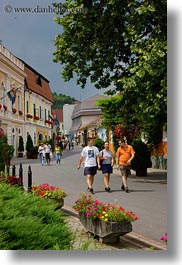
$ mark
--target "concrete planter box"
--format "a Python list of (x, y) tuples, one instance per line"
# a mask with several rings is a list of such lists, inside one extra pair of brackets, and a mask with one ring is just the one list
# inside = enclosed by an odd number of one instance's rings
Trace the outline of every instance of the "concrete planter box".
[(85, 214), (86, 213), (79, 213), (78, 215), (81, 222), (88, 232), (99, 237), (99, 241), (100, 241), (103, 243), (114, 243), (118, 241), (120, 236), (124, 235), (132, 231), (132, 224), (129, 222), (124, 221), (122, 222), (106, 222), (102, 220), (98, 219), (93, 220), (86, 217)]
[(53, 198), (49, 198), (50, 200), (56, 204), (56, 210), (62, 208), (64, 205), (64, 199), (63, 198), (59, 199)]

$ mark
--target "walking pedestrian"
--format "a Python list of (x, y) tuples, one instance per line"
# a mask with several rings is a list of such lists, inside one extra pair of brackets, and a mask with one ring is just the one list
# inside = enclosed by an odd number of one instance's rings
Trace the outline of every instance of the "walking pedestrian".
[(102, 172), (104, 175), (104, 179), (105, 191), (110, 192), (111, 190), (110, 186), (109, 188), (110, 174), (112, 174), (113, 173), (114, 159), (113, 153), (110, 149), (109, 151), (109, 142), (105, 142), (104, 145), (104, 149), (99, 153), (100, 163)]
[(42, 165), (43, 166), (44, 165), (45, 153), (45, 147), (43, 143), (41, 143), (38, 148), (40, 162)]
[(100, 166), (99, 151), (97, 147), (93, 145), (94, 141), (93, 139), (89, 137), (88, 140), (88, 145), (82, 149), (82, 150), (78, 165), (77, 164), (77, 169), (79, 169), (83, 161), (84, 163), (84, 176), (88, 177), (87, 178), (88, 191), (92, 193), (93, 195), (94, 191), (93, 189), (94, 177), (97, 172), (97, 165), (98, 163), (98, 168), (100, 168)]
[(59, 147), (57, 143), (55, 146), (56, 162), (57, 164), (61, 164), (60, 163), (62, 152), (60, 145)]
[(120, 139), (122, 140), (119, 140), (119, 146), (116, 153), (116, 164), (118, 171), (120, 168), (121, 173), (122, 183), (121, 189), (128, 193), (129, 191), (127, 185), (127, 179), (130, 173), (131, 166), (131, 162), (135, 155), (135, 152), (132, 146), (127, 144), (126, 143), (124, 139)]
[(47, 164), (48, 165), (50, 165), (50, 161), (51, 159), (50, 155), (52, 147), (51, 149), (51, 145), (46, 142), (45, 147), (45, 156)]

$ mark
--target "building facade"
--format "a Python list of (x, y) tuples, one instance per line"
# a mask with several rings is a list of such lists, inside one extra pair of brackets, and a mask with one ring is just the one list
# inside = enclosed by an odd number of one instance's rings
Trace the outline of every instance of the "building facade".
[(42, 140), (47, 140), (51, 139), (52, 123), (48, 115), (51, 113), (51, 108), (53, 101), (51, 90), (49, 86), (49, 81), (27, 64), (12, 54), (7, 48), (0, 44), (0, 126), (1, 128), (7, 136), (8, 143), (14, 146), (14, 156), (18, 155), (19, 136), (22, 136), (24, 141), (24, 147), (25, 149), (28, 134), (30, 134), (35, 146)]

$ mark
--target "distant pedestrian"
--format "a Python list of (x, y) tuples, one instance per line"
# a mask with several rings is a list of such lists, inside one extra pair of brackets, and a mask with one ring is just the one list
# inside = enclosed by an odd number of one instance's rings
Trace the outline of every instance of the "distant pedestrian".
[(88, 140), (88, 145), (82, 149), (82, 150), (79, 162), (77, 166), (77, 169), (79, 169), (83, 161), (84, 163), (84, 176), (88, 177), (87, 178), (88, 191), (92, 193), (92, 194), (94, 193), (93, 188), (94, 176), (96, 175), (97, 171), (97, 165), (98, 163), (98, 168), (100, 168), (99, 149), (95, 146), (93, 146), (94, 139), (93, 141), (93, 139), (89, 137)]
[(43, 166), (44, 165), (45, 155), (45, 147), (43, 143), (41, 143), (38, 148), (40, 162), (42, 165)]
[(100, 161), (102, 173), (104, 174), (104, 179), (105, 191), (110, 192), (111, 188), (109, 187), (110, 175), (111, 174), (113, 173), (114, 159), (113, 153), (110, 149), (109, 151), (109, 142), (105, 142), (104, 145), (104, 149), (99, 153), (99, 157), (101, 161)]
[(51, 145), (47, 143), (45, 145), (45, 156), (47, 164), (48, 165), (50, 165), (50, 161), (51, 159), (50, 154), (52, 151)]
[(59, 147), (57, 143), (55, 146), (56, 162), (58, 164), (60, 164), (62, 153), (62, 152), (60, 145)]
[(131, 162), (135, 155), (135, 152), (132, 146), (127, 144), (126, 144), (124, 139), (121, 139), (119, 142), (119, 146), (116, 153), (116, 163), (118, 171), (120, 168), (122, 179), (122, 184), (121, 189), (128, 193), (129, 192), (128, 190), (127, 183), (127, 179), (130, 173), (131, 166)]
[(71, 148), (71, 143), (72, 142), (68, 141), (68, 145), (69, 151)]

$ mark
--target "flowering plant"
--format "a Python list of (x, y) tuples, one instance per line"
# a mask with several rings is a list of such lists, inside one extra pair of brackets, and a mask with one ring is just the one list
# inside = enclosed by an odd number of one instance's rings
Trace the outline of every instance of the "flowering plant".
[(27, 116), (27, 118), (33, 118), (33, 115), (28, 113)]
[(115, 222), (121, 222), (123, 221), (132, 222), (138, 219), (138, 217), (134, 213), (124, 209), (122, 206), (115, 205), (109, 204), (105, 204), (96, 199), (95, 201), (91, 196), (91, 195), (86, 196), (85, 193), (82, 193), (73, 206), (74, 209), (79, 213), (85, 213), (86, 217), (92, 219), (100, 219), (106, 222), (108, 221)]
[(34, 116), (34, 120), (39, 120), (39, 117), (38, 116)]
[(34, 196), (39, 196), (45, 198), (57, 199), (61, 199), (67, 196), (66, 192), (62, 189), (58, 187), (49, 185), (48, 183), (44, 183), (46, 184), (36, 185), (32, 186), (32, 189)]
[(17, 109), (15, 108), (12, 109), (13, 114), (15, 114), (17, 111)]
[(19, 115), (21, 116), (23, 113), (23, 111), (19, 110)]
[(7, 111), (7, 106), (5, 105), (3, 105), (4, 111)]
[(18, 177), (14, 176), (7, 176), (7, 177), (3, 175), (4, 176), (0, 176), (0, 182), (1, 182), (12, 185), (21, 185), (22, 183), (22, 179)]
[(168, 239), (168, 236), (166, 232), (165, 235), (160, 238), (160, 240), (161, 240), (167, 243)]

